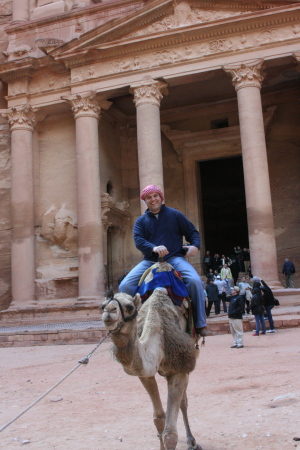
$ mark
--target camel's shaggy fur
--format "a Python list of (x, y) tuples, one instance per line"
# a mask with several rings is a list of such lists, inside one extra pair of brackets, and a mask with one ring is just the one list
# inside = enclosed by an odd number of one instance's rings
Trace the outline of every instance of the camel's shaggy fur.
[[(186, 426), (188, 449), (200, 449), (190, 431), (187, 415), (187, 402), (186, 391), (189, 373), (195, 368), (197, 353), (195, 342), (191, 337), (181, 329), (180, 309), (175, 307), (164, 289), (156, 289), (139, 310), (137, 318), (124, 322), (121, 310), (122, 308), (125, 317), (131, 316), (135, 310), (140, 307), (140, 297), (138, 293), (134, 298), (124, 293), (115, 294), (114, 298), (103, 303), (103, 321), (106, 328), (111, 331), (111, 338), (113, 342), (113, 352), (116, 358), (123, 366), (127, 374), (138, 376), (151, 398), (154, 410), (154, 422), (157, 428), (160, 439), (161, 450), (175, 450), (177, 443), (177, 430), (176, 425), (179, 408), (181, 408)], [(168, 397), (167, 414), (163, 410), (156, 382), (154, 377), (157, 372), (168, 380)]]

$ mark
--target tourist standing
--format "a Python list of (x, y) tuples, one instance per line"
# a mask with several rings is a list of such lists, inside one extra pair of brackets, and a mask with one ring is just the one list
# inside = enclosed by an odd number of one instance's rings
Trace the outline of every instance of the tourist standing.
[(220, 303), (222, 299), (224, 313), (227, 313), (227, 307), (225, 297), (226, 299), (226, 282), (223, 280), (221, 280), (221, 276), (219, 275), (218, 274), (214, 282), (214, 283), (218, 288), (218, 296), (220, 301)]
[(266, 328), (264, 318), (264, 301), (261, 290), (261, 289), (257, 287), (253, 289), (253, 294), (250, 306), (252, 313), (255, 317), (256, 327), (255, 333), (253, 333), (253, 336), (259, 336), (260, 329), (260, 325), (261, 323), (262, 330), (261, 334), (266, 334)]
[(227, 264), (224, 264), (223, 268), (221, 270), (221, 279), (225, 281), (227, 290), (226, 294), (231, 295), (231, 284), (232, 274), (230, 269)]
[(267, 330), (267, 333), (274, 333), (275, 331), (274, 327), (274, 323), (272, 315), (272, 310), (274, 306), (274, 296), (271, 289), (270, 288), (262, 279), (261, 281), (262, 285), (261, 289), (263, 294), (264, 304), (268, 319), (269, 323), (269, 330)]
[(286, 258), (283, 266), (282, 273), (283, 274), (285, 275), (286, 284), (286, 288), (294, 288), (293, 275), (295, 272), (295, 267), (293, 263), (288, 259), (290, 258)]
[(229, 303), (228, 311), (228, 315), (230, 327), (230, 330), (234, 340), (234, 344), (230, 348), (244, 348), (243, 341), (243, 336), (244, 334), (243, 329), (242, 316), (244, 308), (244, 303), (243, 298), (239, 295), (240, 289), (235, 285), (232, 289), (232, 295), (225, 298)]
[(210, 280), (206, 287), (207, 296), (208, 300), (208, 305), (206, 310), (206, 314), (208, 318), (209, 317), (212, 306), (214, 303), (215, 313), (216, 315), (220, 314), (220, 301), (218, 293), (218, 288), (216, 284), (215, 285), (213, 280)]
[(246, 248), (243, 248), (242, 253), (242, 258), (244, 266), (244, 269), (247, 274), (248, 274), (249, 269), (250, 265), (250, 250)]
[(250, 309), (250, 303), (248, 298), (247, 300), (246, 292), (247, 290), (251, 292), (251, 288), (250, 284), (246, 281), (246, 276), (242, 277), (242, 281), (239, 283), (240, 293), (240, 294), (243, 298), (246, 305), (246, 310), (249, 315)]
[(210, 255), (210, 251), (206, 251), (203, 261), (205, 273), (206, 274), (208, 273), (210, 268), (212, 268), (212, 256)]

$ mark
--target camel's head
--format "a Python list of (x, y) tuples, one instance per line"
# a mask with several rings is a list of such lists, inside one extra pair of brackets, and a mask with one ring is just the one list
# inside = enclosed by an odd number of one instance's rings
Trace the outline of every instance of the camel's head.
[(116, 331), (120, 329), (124, 323), (128, 322), (134, 319), (137, 315), (137, 309), (141, 302), (140, 295), (136, 294), (133, 298), (129, 295), (124, 293), (119, 293), (115, 294), (109, 294), (109, 296), (103, 303), (101, 307), (102, 311), (102, 318), (105, 328), (109, 331)]

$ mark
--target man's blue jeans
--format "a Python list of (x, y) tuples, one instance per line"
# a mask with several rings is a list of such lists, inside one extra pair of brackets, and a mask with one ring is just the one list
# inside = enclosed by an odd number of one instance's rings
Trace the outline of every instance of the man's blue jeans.
[(266, 327), (264, 319), (264, 314), (260, 314), (262, 315), (255, 315), (256, 329), (256, 334), (259, 334), (260, 328), (260, 322), (262, 326), (262, 332), (265, 333), (266, 333)]
[[(180, 272), (192, 302), (194, 319), (196, 328), (201, 328), (206, 326), (205, 301), (203, 289), (203, 283), (193, 266), (183, 257), (171, 257), (166, 261), (170, 264), (178, 271)], [(133, 268), (129, 273), (122, 281), (119, 287), (119, 291), (134, 296), (135, 294), (138, 283), (145, 270), (152, 266), (154, 262), (144, 260)]]
[(272, 312), (271, 311), (273, 307), (274, 306), (269, 305), (264, 307), (266, 308), (265, 309), (268, 317), (270, 328), (270, 330), (274, 330), (274, 324), (272, 316)]

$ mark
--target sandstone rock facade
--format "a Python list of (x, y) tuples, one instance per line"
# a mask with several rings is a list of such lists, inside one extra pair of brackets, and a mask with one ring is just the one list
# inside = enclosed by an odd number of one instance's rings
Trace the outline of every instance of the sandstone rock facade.
[(63, 299), (74, 299), (74, 303), (100, 302), (108, 285), (117, 288), (117, 280), (124, 270), (130, 270), (141, 258), (132, 241), (132, 224), (145, 208), (139, 199), (140, 188), (154, 182), (164, 189), (167, 204), (182, 211), (199, 228), (203, 244), (200, 256), (192, 260), (200, 274), (202, 257), (205, 251), (205, 234), (199, 173), (200, 161), (242, 156), (243, 160), (249, 239), (253, 272), (275, 286), (283, 280), (280, 274), (285, 256), (300, 266), (299, 209), (300, 137), (299, 118), (300, 4), (292, 1), (220, 1), (213, 2), (157, 0), (110, 0), (22, 1), (0, 0), (3, 15), (0, 19), (1, 42), (0, 99), (0, 192), (1, 210), (0, 233), (1, 258), (0, 285), (0, 309), (43, 305)]

